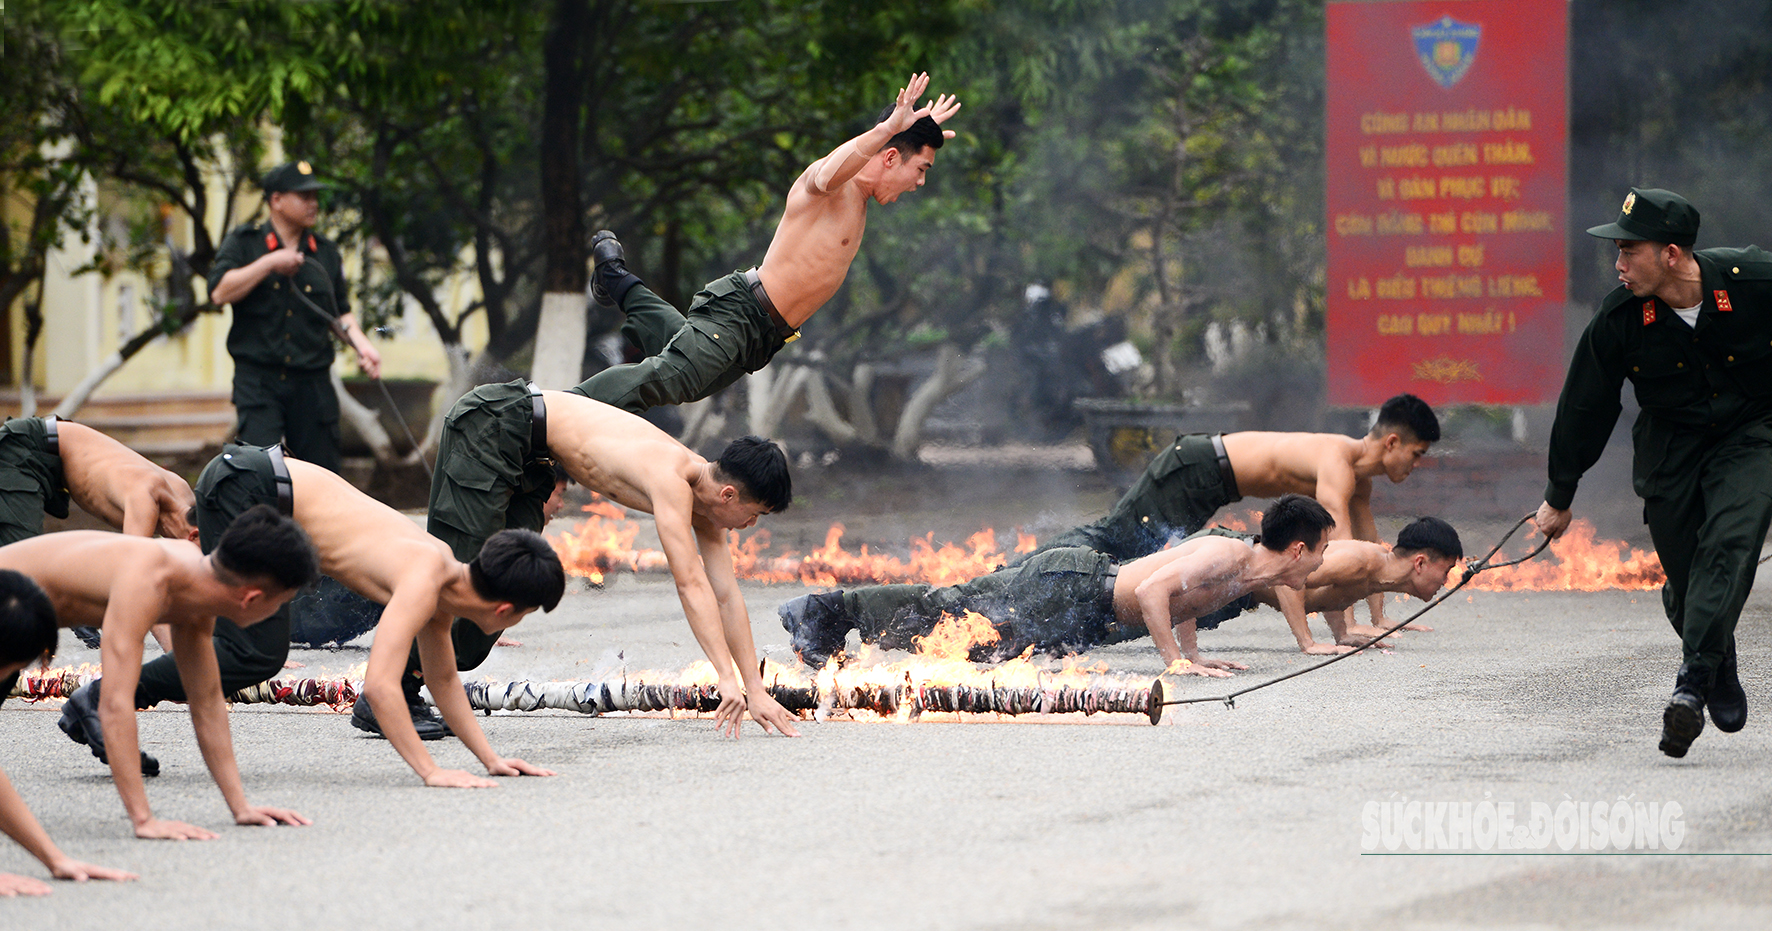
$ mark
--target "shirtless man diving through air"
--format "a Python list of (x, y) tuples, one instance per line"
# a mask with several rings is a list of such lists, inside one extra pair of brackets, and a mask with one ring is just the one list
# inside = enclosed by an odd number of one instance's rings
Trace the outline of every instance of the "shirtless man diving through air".
[(929, 85), (927, 73), (913, 76), (872, 127), (808, 166), (790, 188), (777, 230), (760, 267), (709, 282), (694, 298), (686, 317), (648, 288), (626, 267), (624, 250), (612, 231), (600, 231), (592, 238), (593, 292), (600, 303), (621, 307), (627, 318), (622, 333), (647, 356), (641, 362), (610, 367), (570, 390), (637, 414), (658, 405), (680, 404), (704, 398), (764, 366), (841, 286), (862, 242), (869, 202), (888, 204), (921, 187), (939, 149), (955, 132), (940, 127), (961, 108), (952, 95), (944, 95), (917, 109), (917, 102)]

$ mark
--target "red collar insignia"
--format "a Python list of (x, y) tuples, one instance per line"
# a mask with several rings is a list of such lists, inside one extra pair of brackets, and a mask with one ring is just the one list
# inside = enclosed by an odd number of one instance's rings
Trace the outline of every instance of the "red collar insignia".
[(1643, 303), (1643, 322), (1645, 326), (1652, 324), (1656, 322), (1657, 316), (1655, 302), (1654, 298)]
[(1732, 310), (1727, 290), (1714, 290), (1714, 295), (1717, 306), (1719, 312), (1731, 312)]

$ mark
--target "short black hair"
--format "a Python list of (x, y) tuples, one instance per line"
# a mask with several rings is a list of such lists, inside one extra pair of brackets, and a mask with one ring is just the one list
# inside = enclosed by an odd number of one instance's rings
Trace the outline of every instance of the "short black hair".
[(1395, 549), (1401, 551), (1428, 551), (1448, 559), (1456, 560), (1464, 556), (1461, 541), (1455, 529), (1447, 522), (1436, 517), (1420, 517), (1399, 532)]
[[(907, 158), (917, 154), (925, 147), (940, 149), (945, 141), (945, 136), (939, 125), (930, 116), (924, 116), (915, 121), (912, 125), (893, 136), (887, 143), (887, 147), (898, 149), (901, 155)], [(888, 104), (874, 121), (876, 125), (890, 117), (896, 108), (896, 104)]]
[(721, 478), (736, 485), (744, 496), (765, 505), (773, 515), (788, 509), (792, 499), (791, 477), (785, 452), (772, 441), (748, 434), (731, 442), (722, 452), (717, 462), (717, 468)]
[(572, 478), (563, 465), (559, 461), (554, 461), (552, 465), (554, 483), (557, 485), (564, 483), (568, 485), (572, 484)]
[(1313, 498), (1298, 494), (1287, 494), (1278, 499), (1264, 513), (1261, 522), (1261, 544), (1276, 552), (1286, 549), (1291, 543), (1302, 541), (1309, 548), (1315, 549), (1325, 532), (1336, 523), (1323, 506)]
[(507, 602), (524, 609), (539, 607), (547, 612), (553, 610), (563, 597), (565, 586), (564, 570), (558, 555), (542, 535), (529, 530), (505, 529), (489, 538), (469, 566), (471, 583), (478, 596), (494, 602)]
[(320, 574), (317, 554), (307, 534), (292, 518), (285, 516), (269, 505), (259, 504), (243, 512), (232, 521), (211, 554), (216, 565), (240, 581), (264, 580), (272, 583), (282, 590), (300, 590), (312, 584)]
[(1392, 432), (1412, 435), (1414, 439), (1431, 443), (1439, 441), (1441, 436), (1440, 426), (1435, 414), (1429, 405), (1414, 395), (1405, 393), (1390, 398), (1382, 405), (1370, 435), (1381, 436)]
[(53, 605), (38, 584), (24, 574), (11, 570), (0, 570), (0, 664), (9, 665), (53, 658), (57, 643), (57, 619)]

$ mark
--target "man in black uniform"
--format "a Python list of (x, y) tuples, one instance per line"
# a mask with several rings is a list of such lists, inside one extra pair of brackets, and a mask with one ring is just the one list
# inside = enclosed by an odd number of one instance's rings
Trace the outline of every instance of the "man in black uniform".
[(318, 212), (318, 191), (324, 188), (306, 161), (296, 161), (273, 168), (263, 179), (268, 217), (264, 224), (239, 226), (224, 238), (208, 277), (211, 301), (232, 306), (233, 318), (226, 346), (235, 363), (233, 393), (239, 442), (262, 447), (281, 443), (292, 456), (337, 471), (340, 465), (338, 403), (328, 375), (333, 359), (330, 322), (303, 301), (304, 297), (337, 321), (349, 338), (364, 374), (378, 377), (381, 357), (358, 326), (350, 309), (339, 250), (333, 242), (313, 232)]
[(1683, 660), (1664, 714), (1660, 750), (1681, 758), (1704, 727), (1704, 707), (1719, 730), (1734, 733), (1746, 724), (1746, 699), (1737, 675), (1734, 629), (1755, 574), (1758, 556), (1772, 514), (1772, 358), (1772, 254), (1753, 246), (1692, 251), (1699, 225), (1699, 211), (1677, 194), (1659, 189), (1631, 189), (1616, 223), (1590, 228), (1588, 234), (1617, 242), (1620, 286), (1608, 295), (1576, 346), (1559, 402), (1549, 450), (1549, 484), (1535, 523), (1552, 539), (1568, 527), (1572, 501), (1582, 474), (1598, 460), (1621, 410), (1620, 388), (1629, 379), (1642, 412), (1633, 427), (1635, 491), (1645, 500), (1644, 515), (1667, 579), (1661, 596), (1667, 616), (1683, 643)]

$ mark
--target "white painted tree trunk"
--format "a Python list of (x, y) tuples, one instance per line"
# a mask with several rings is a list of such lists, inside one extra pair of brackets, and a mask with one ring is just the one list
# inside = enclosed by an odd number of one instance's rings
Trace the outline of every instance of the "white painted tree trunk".
[(548, 292), (543, 295), (530, 377), (536, 384), (547, 389), (562, 390), (579, 384), (586, 343), (587, 321), (587, 298), (583, 292)]

